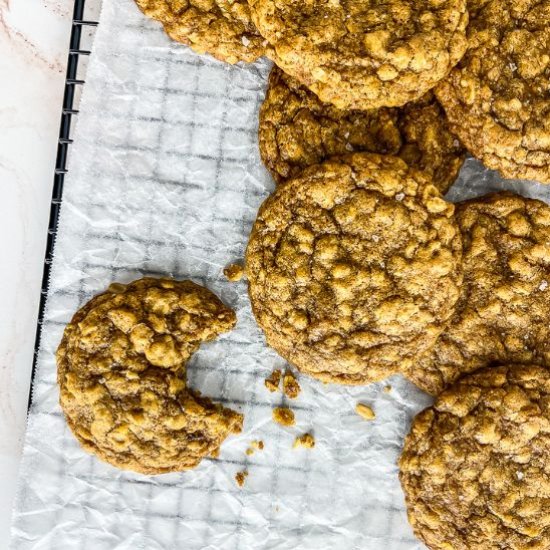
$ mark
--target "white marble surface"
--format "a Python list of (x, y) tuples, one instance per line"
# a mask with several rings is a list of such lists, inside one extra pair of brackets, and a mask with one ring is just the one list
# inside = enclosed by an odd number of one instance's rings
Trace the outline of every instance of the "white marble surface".
[(54, 169), (73, 5), (72, 0), (0, 0), (0, 255), (0, 550), (8, 548), (12, 498), (15, 490), (18, 464), (23, 440), (39, 298)]

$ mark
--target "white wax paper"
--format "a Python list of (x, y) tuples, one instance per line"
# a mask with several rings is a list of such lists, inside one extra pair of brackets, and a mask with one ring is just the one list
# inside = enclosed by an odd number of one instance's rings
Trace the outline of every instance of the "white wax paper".
[[(67, 176), (20, 478), (14, 514), (12, 548), (18, 550), (228, 549), (315, 549), (420, 550), (408, 524), (396, 463), (412, 417), (431, 400), (399, 376), (365, 388), (326, 386), (301, 376), (302, 394), (292, 405), (298, 425), (288, 430), (271, 422), (272, 407), (286, 403), (280, 393), (269, 394), (262, 381), (274, 368), (285, 368), (285, 362), (268, 348), (251, 314), (245, 282), (229, 283), (221, 273), (224, 266), (241, 258), (259, 205), (274, 187), (260, 160), (257, 145), (257, 119), (270, 67), (267, 61), (232, 67), (168, 41), (158, 24), (143, 17), (131, 0), (105, 0), (89, 69)], [(245, 413), (244, 433), (224, 442), (219, 460), (206, 460), (193, 472), (152, 477), (118, 471), (82, 451), (66, 426), (59, 407), (54, 354), (65, 324), (79, 306), (114, 281), (127, 282), (147, 274), (189, 278), (210, 288), (238, 312), (238, 328), (203, 348), (191, 360), (189, 383), (207, 395)], [(473, 160), (468, 160), (449, 196), (454, 201), (502, 188), (513, 188), (527, 195), (548, 199), (547, 187), (531, 183), (505, 182)], [(312, 432), (317, 442), (314, 450), (292, 450), (295, 435)], [(359, 400), (375, 410), (376, 420), (365, 422), (353, 410)], [(265, 450), (248, 457), (244, 452), (252, 439), (264, 440)], [(245, 468), (250, 473), (243, 488), (236, 486), (234, 475)], [(382, 390), (387, 383), (393, 387), (389, 394)]]

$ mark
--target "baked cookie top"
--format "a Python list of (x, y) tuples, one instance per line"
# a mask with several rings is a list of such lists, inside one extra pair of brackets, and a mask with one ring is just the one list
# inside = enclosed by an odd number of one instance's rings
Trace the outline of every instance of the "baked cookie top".
[(321, 102), (318, 97), (295, 79), (274, 66), (270, 76), (266, 98), (260, 110), (259, 127), (259, 143), (262, 160), (278, 183), (288, 178), (297, 176), (304, 168), (321, 162), (332, 156), (347, 154), (351, 151), (398, 155), (411, 166), (422, 170), (433, 177), (433, 182), (443, 194), (455, 181), (465, 156), (465, 152), (461, 144), (449, 130), (444, 113), (431, 92), (421, 99), (402, 108), (385, 108), (367, 111), (341, 110), (331, 104)]
[(468, 50), (461, 62), (438, 87), (436, 92), (447, 113), (451, 126), (472, 154), (480, 159), (489, 167), (499, 170), (504, 177), (533, 179), (550, 184), (550, 93), (548, 85), (550, 78), (550, 0), (492, 0), (473, 4), (468, 32)]
[(252, 62), (265, 54), (265, 39), (261, 37), (251, 20), (249, 7), (246, 0), (135, 0), (138, 6), (144, 14), (162, 23), (166, 32), (172, 39), (187, 45), (200, 54), (207, 53), (220, 60), (233, 64), (239, 61)]
[(422, 172), (409, 168), (400, 158), (360, 153), (334, 159), (306, 169), (302, 175), (283, 184), (261, 206), (246, 251), (246, 268), (253, 311), (269, 345), (302, 371), (325, 381), (354, 384), (379, 380), (409, 366), (415, 355), (433, 345), (453, 311), (461, 282), (461, 241), (453, 218), (454, 206), (444, 201)]
[(456, 205), (456, 218), (462, 236), (464, 281), (454, 315), (432, 351), (416, 362), (407, 374), (412, 381), (427, 392), (435, 395), (463, 374), (493, 363), (532, 363), (550, 366), (550, 207), (542, 202), (508, 193), (496, 193)]
[(550, 371), (536, 366), (503, 366), (486, 369), (465, 377), (439, 396), (434, 406), (422, 412), (415, 418), (400, 461), (400, 477), (407, 503), (409, 520), (417, 536), (432, 550), (451, 550), (545, 549), (550, 547), (550, 521), (548, 517), (550, 466)]
[(342, 109), (369, 109), (387, 106), (400, 106), (419, 98), (446, 76), (463, 54), (466, 48), (465, 29), (468, 19), (465, 0), (421, 0), (414, 2), (403, 0), (374, 1), (338, 0), (305, 1), (301, 0), (249, 0), (253, 21), (275, 50), (268, 53), (284, 71), (297, 78), (319, 96), (322, 101), (332, 103)]
[(112, 285), (108, 291), (95, 297), (77, 312), (66, 328), (57, 355), (60, 402), (69, 426), (83, 447), (114, 466), (149, 474), (165, 473), (195, 467), (204, 456), (216, 455), (221, 443), (230, 433), (241, 431), (242, 415), (214, 404), (186, 387), (185, 364), (189, 357), (201, 344), (232, 328), (236, 321), (235, 314), (208, 290), (189, 281), (145, 278), (126, 285)]

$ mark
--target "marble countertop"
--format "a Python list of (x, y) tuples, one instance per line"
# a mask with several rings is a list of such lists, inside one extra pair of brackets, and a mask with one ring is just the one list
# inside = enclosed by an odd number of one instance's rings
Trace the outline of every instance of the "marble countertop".
[[(0, 264), (0, 488), (0, 550), (8, 549), (12, 501), (16, 486), (18, 465), (23, 442), (38, 309), (54, 170), (73, 6), (73, 0), (0, 0), (0, 141), (0, 187), (2, 194), (0, 205), (0, 242), (2, 253)], [(86, 0), (86, 18), (97, 18), (99, 0)]]

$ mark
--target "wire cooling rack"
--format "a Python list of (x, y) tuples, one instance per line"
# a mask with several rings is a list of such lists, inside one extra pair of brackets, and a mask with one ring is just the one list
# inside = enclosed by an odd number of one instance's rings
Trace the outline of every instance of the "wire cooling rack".
[(88, 57), (92, 52), (88, 49), (82, 49), (84, 29), (96, 29), (98, 21), (85, 19), (86, 5), (84, 0), (75, 0), (73, 11), (63, 100), (53, 185), (47, 234), (47, 238), (36, 332), (28, 402), (29, 410), (32, 402), (32, 382), (35, 378), (47, 297), (56, 236), (67, 168), (69, 148), (72, 143), (71, 134), (71, 129), (73, 125), (73, 117), (77, 116), (79, 111), (75, 108), (78, 100), (77, 89), (85, 84), (84, 78), (79, 78), (79, 64), (81, 56)]

